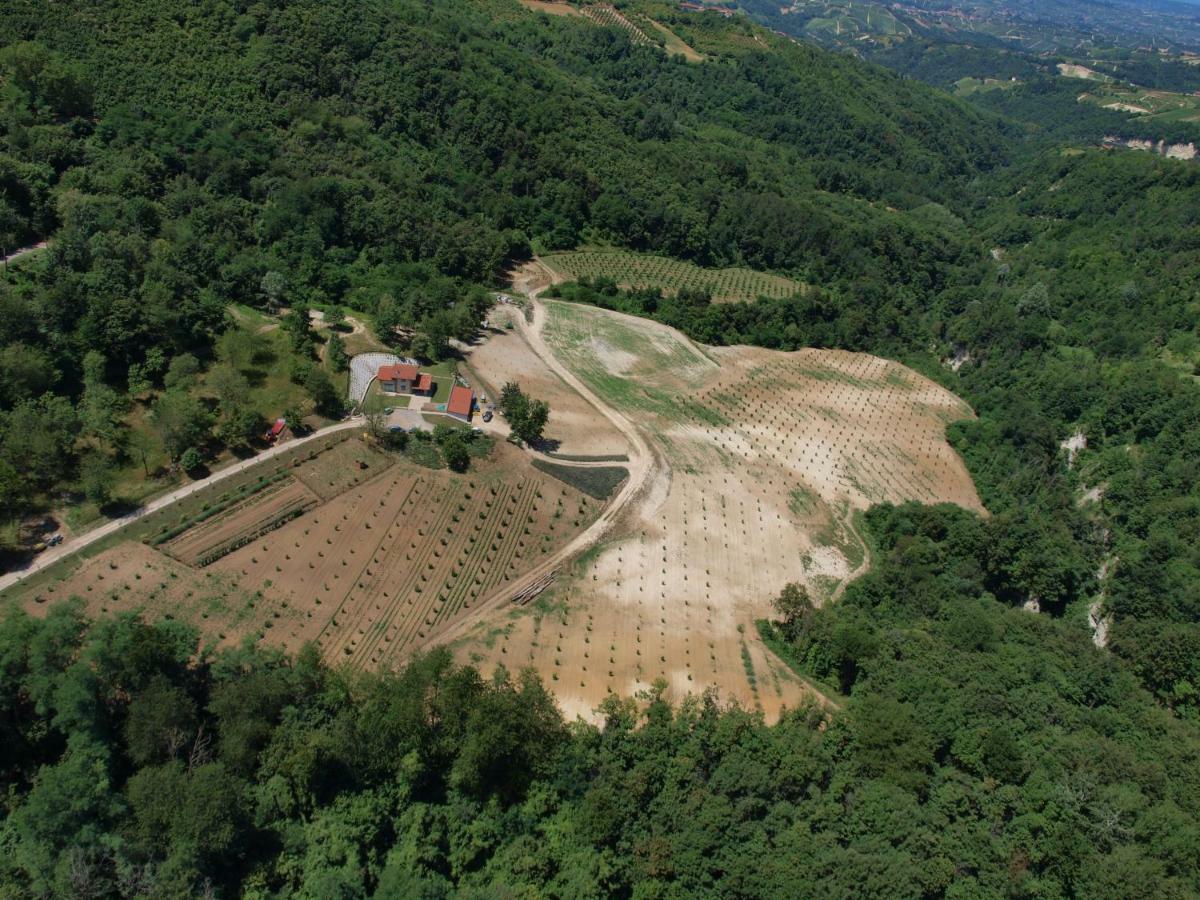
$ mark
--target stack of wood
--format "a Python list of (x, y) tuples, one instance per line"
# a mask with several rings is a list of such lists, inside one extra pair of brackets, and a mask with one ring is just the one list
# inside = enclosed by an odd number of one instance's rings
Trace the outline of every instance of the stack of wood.
[(538, 579), (530, 585), (513, 595), (511, 602), (521, 605), (526, 605), (540, 594), (553, 583), (557, 576), (559, 570), (555, 569)]

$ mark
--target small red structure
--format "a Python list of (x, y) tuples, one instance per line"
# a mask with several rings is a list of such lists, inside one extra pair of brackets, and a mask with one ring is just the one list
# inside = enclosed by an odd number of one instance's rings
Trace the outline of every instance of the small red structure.
[(474, 395), (471, 389), (457, 385), (452, 388), (446, 407), (446, 413), (464, 421), (470, 421), (471, 414), (474, 404)]
[(432, 376), (428, 373), (420, 373), (412, 386), (412, 393), (417, 394), (428, 394), (432, 393), (433, 387), (433, 383)]
[(268, 431), (264, 435), (264, 440), (271, 443), (278, 439), (287, 425), (286, 420), (282, 417), (277, 419)]

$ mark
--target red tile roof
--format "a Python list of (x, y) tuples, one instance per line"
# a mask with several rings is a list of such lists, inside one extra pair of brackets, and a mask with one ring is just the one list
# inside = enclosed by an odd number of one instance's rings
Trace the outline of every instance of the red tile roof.
[(381, 367), (378, 371), (378, 378), (382, 381), (413, 380), (417, 377), (418, 371), (418, 366), (407, 364), (395, 364)]
[(278, 418), (273, 424), (269, 433), (273, 436), (279, 435), (286, 426), (286, 420), (283, 418)]
[(472, 391), (468, 388), (456, 386), (452, 388), (446, 407), (448, 413), (465, 416), (469, 416), (473, 405), (474, 395)]
[(432, 385), (432, 376), (428, 373), (420, 373), (414, 386), (414, 390), (421, 391), (427, 391), (431, 389)]

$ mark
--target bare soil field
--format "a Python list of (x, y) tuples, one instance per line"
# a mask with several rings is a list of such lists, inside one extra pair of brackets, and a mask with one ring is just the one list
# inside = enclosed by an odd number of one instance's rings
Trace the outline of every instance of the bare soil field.
[(324, 501), (343, 493), (347, 490), (372, 478), (380, 469), (392, 464), (391, 458), (358, 440), (351, 440), (342, 443), (310, 459), (305, 459), (291, 470), (294, 476)]
[(496, 445), (490, 458), (465, 475), (427, 469), (379, 452), (354, 439), (340, 443), (288, 470), (279, 481), (182, 532), (157, 548), (127, 540), (14, 596), (34, 615), (43, 614), (53, 602), (79, 595), (92, 615), (129, 610), (193, 623), (217, 646), (253, 638), (294, 651), (308, 641), (317, 641), (329, 661), (361, 667), (393, 663), (419, 646), (435, 641), (439, 632), (545, 560), (594, 521), (604, 504), (532, 468), (528, 456), (508, 445)]
[(861, 354), (812, 350), (788, 354), (752, 348), (701, 348), (664, 326), (587, 307), (551, 302), (543, 335), (553, 351), (594, 393), (638, 423), (660, 458), (659, 474), (611, 541), (578, 559), (571, 576), (533, 607), (495, 611), (461, 647), (463, 655), (484, 665), (535, 666), (569, 712), (589, 717), (608, 692), (629, 695), (663, 678), (674, 697), (715, 686), (723, 697), (760, 710), (770, 719), (815, 693), (760, 644), (753, 621), (771, 613), (770, 601), (789, 580), (804, 583), (818, 601), (826, 601), (867, 564), (867, 550), (855, 531), (853, 513), (881, 500), (949, 501), (983, 512), (967, 471), (943, 437), (946, 422), (972, 414), (958, 398), (899, 364)]
[(235, 548), (239, 541), (244, 542), (319, 503), (319, 497), (301, 482), (288, 477), (253, 495), (224, 513), (190, 528), (177, 538), (160, 545), (158, 549), (189, 565), (202, 567)]
[(502, 307), (492, 314), (492, 327), (486, 340), (471, 350), (467, 364), (490, 398), (498, 398), (500, 388), (507, 382), (517, 382), (528, 395), (548, 402), (551, 412), (545, 436), (549, 441), (558, 443), (556, 453), (597, 456), (625, 454), (628, 450), (628, 442), (612, 424), (559, 377), (532, 349), (519, 330), (504, 328), (510, 316), (520, 315), (519, 310)]

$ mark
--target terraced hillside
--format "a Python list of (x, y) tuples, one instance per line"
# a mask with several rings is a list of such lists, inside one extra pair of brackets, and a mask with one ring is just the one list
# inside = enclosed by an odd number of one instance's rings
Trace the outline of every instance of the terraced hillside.
[(59, 600), (82, 596), (92, 614), (141, 610), (151, 619), (170, 618), (195, 624), (212, 644), (236, 644), (248, 636), (293, 651), (314, 640), (330, 661), (368, 668), (397, 661), (512, 583), (588, 526), (600, 511), (603, 503), (536, 469), (508, 444), (494, 447), (492, 458), (466, 475), (427, 469), (379, 452), (354, 437), (304, 456), (245, 485), (208, 498), (197, 512), (146, 536), (145, 542), (125, 539), (85, 561), (75, 560), (10, 593), (32, 613), (41, 616)]

